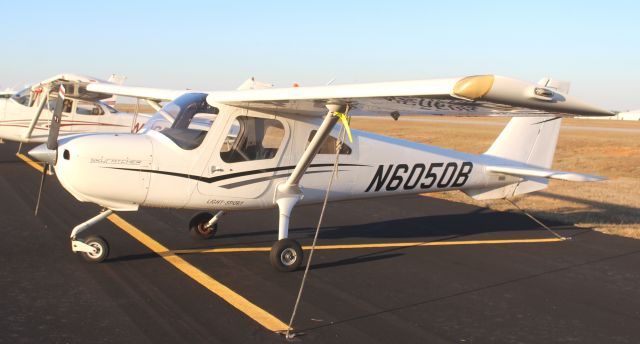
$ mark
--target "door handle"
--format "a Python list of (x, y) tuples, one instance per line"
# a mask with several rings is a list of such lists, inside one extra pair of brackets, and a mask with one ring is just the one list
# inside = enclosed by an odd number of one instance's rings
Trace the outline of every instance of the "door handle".
[(211, 166), (210, 172), (213, 173), (219, 172), (223, 172), (224, 170), (223, 168), (219, 168), (216, 166)]

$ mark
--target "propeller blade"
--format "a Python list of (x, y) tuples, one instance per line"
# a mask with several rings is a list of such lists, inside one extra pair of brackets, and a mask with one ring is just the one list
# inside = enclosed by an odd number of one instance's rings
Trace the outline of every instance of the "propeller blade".
[(49, 130), (49, 134), (47, 142), (47, 148), (51, 150), (56, 150), (58, 146), (58, 142), (57, 142), (60, 129), (62, 111), (65, 100), (65, 89), (63, 85), (60, 85), (59, 88), (58, 96), (54, 110), (52, 119), (51, 124)]
[(38, 192), (37, 201), (35, 209), (35, 215), (37, 216), (39, 208), (41, 197), (43, 190), (44, 185), (46, 176), (48, 171), (49, 166), (48, 162), (44, 164), (44, 169), (42, 175), (40, 183), (39, 191)]
[(35, 153), (44, 153), (39, 156), (45, 162), (39, 188), (35, 210), (35, 215), (37, 216), (44, 187), (46, 177), (49, 167), (49, 163), (55, 164), (56, 153), (58, 146), (58, 139), (60, 128), (62, 113), (65, 100), (65, 89), (62, 83), (59, 87), (58, 96), (54, 110), (49, 130), (49, 134), (46, 145), (47, 150), (37, 149), (43, 147), (37, 147), (29, 153), (34, 152), (34, 157), (39, 155)]

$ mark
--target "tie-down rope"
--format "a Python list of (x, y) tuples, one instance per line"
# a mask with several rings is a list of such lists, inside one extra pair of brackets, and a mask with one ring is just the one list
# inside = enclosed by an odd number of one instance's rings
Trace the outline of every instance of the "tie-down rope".
[(349, 127), (350, 118), (348, 115), (349, 108), (348, 104), (345, 113), (340, 113), (334, 112), (333, 115), (339, 117), (343, 124), (340, 131), (339, 138), (336, 142), (336, 151), (333, 169), (326, 191), (319, 219), (317, 224), (313, 241), (298, 294), (292, 313), (285, 336), (289, 340), (295, 338), (297, 334), (292, 331), (292, 327), (302, 296), (309, 269), (311, 264), (319, 233), (327, 205), (330, 192), (334, 179), (338, 172), (340, 151), (346, 134), (348, 134), (351, 142), (351, 135)]

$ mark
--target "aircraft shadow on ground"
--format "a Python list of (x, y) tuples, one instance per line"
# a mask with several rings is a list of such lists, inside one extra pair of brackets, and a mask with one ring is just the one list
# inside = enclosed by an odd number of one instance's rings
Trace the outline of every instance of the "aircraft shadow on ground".
[[(351, 221), (362, 222), (357, 224), (332, 226), (323, 226), (320, 230), (319, 239), (345, 239), (350, 238), (373, 239), (401, 239), (408, 240), (438, 238), (445, 236), (449, 238), (496, 232), (512, 232), (535, 231), (542, 229), (538, 224), (519, 213), (511, 212), (499, 212), (489, 211), (483, 208), (479, 208), (475, 211), (466, 214), (423, 216), (398, 219), (382, 220), (371, 222), (369, 218), (356, 219), (350, 218)], [(252, 237), (257, 238), (268, 235), (268, 240), (262, 241), (244, 242), (244, 244), (271, 242), (276, 232), (275, 228), (265, 230), (226, 234), (217, 236), (218, 239), (236, 239), (244, 237)], [(312, 239), (316, 228), (307, 226), (301, 226), (290, 230), (291, 236), (300, 240)], [(545, 224), (554, 229), (577, 229), (570, 225), (559, 221), (543, 220)], [(232, 243), (235, 247), (238, 242)]]
[[(372, 222), (370, 217), (350, 215), (346, 220), (332, 219), (339, 224), (320, 228), (319, 244), (353, 243), (416, 242), (416, 246), (422, 242), (432, 242), (448, 240), (462, 240), (466, 237), (489, 233), (498, 233), (490, 239), (504, 239), (553, 236), (533, 221), (519, 213), (511, 212), (500, 212), (474, 207), (469, 213), (449, 215), (418, 216), (398, 219), (392, 210), (385, 216)], [(197, 245), (191, 245), (182, 248), (195, 248), (200, 249), (257, 246), (269, 246), (273, 244), (276, 233), (277, 220), (274, 219), (273, 211), (259, 210), (249, 223), (260, 223), (264, 230), (225, 234), (216, 236), (212, 241)], [(335, 261), (313, 264), (312, 269), (319, 269), (342, 265), (356, 264), (376, 260), (393, 258), (403, 254), (399, 252), (408, 247), (382, 248), (362, 254), (356, 251), (348, 258)], [(296, 238), (306, 245), (310, 244), (316, 229), (307, 225), (291, 229), (291, 237)], [(556, 230), (570, 229), (572, 236), (589, 231), (571, 226), (558, 221), (544, 221), (546, 225)], [(158, 258), (158, 255), (150, 253), (115, 257), (112, 261)], [(319, 207), (307, 207), (306, 213), (314, 213), (319, 211)], [(435, 202), (453, 203), (445, 200), (436, 200)], [(352, 224), (341, 225), (340, 222), (348, 222)], [(337, 208), (331, 213), (336, 214)]]

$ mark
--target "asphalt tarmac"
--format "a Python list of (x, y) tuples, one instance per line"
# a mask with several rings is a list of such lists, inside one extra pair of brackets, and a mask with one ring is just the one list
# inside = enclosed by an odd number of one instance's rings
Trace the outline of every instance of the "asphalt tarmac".
[[(572, 240), (559, 241), (522, 214), (501, 212), (420, 196), (341, 202), (330, 204), (318, 244), (346, 246), (316, 251), (294, 327), (295, 342), (322, 343), (540, 343), (559, 342), (600, 343), (636, 343), (640, 337), (640, 241), (607, 235), (558, 223), (548, 223), (553, 229)], [(152, 209), (118, 214), (127, 222), (147, 235), (146, 244), (107, 219), (86, 232), (105, 236), (111, 247), (110, 259), (100, 264), (88, 264), (70, 251), (69, 233), (74, 226), (99, 213), (98, 206), (78, 202), (60, 186), (56, 178), (48, 178), (38, 217), (33, 216), (40, 173), (15, 156), (17, 145), (5, 142), (0, 148), (0, 343), (211, 343), (286, 342), (283, 336), (267, 328), (262, 313), (288, 324), (303, 272), (278, 273), (268, 264), (268, 252), (239, 252), (232, 249), (270, 247), (276, 238), (277, 216), (276, 209), (227, 214), (222, 218), (216, 239), (198, 242), (189, 237), (186, 226), (194, 211)], [(320, 207), (306, 206), (294, 209), (291, 236), (306, 245), (311, 242)], [(256, 307), (247, 311), (233, 305), (238, 295)], [(149, 249), (149, 239), (172, 251), (158, 254)], [(210, 248), (231, 250), (227, 252), (199, 252)], [(219, 284), (216, 293), (209, 289), (212, 280)], [(178, 251), (195, 248), (192, 253)]]

